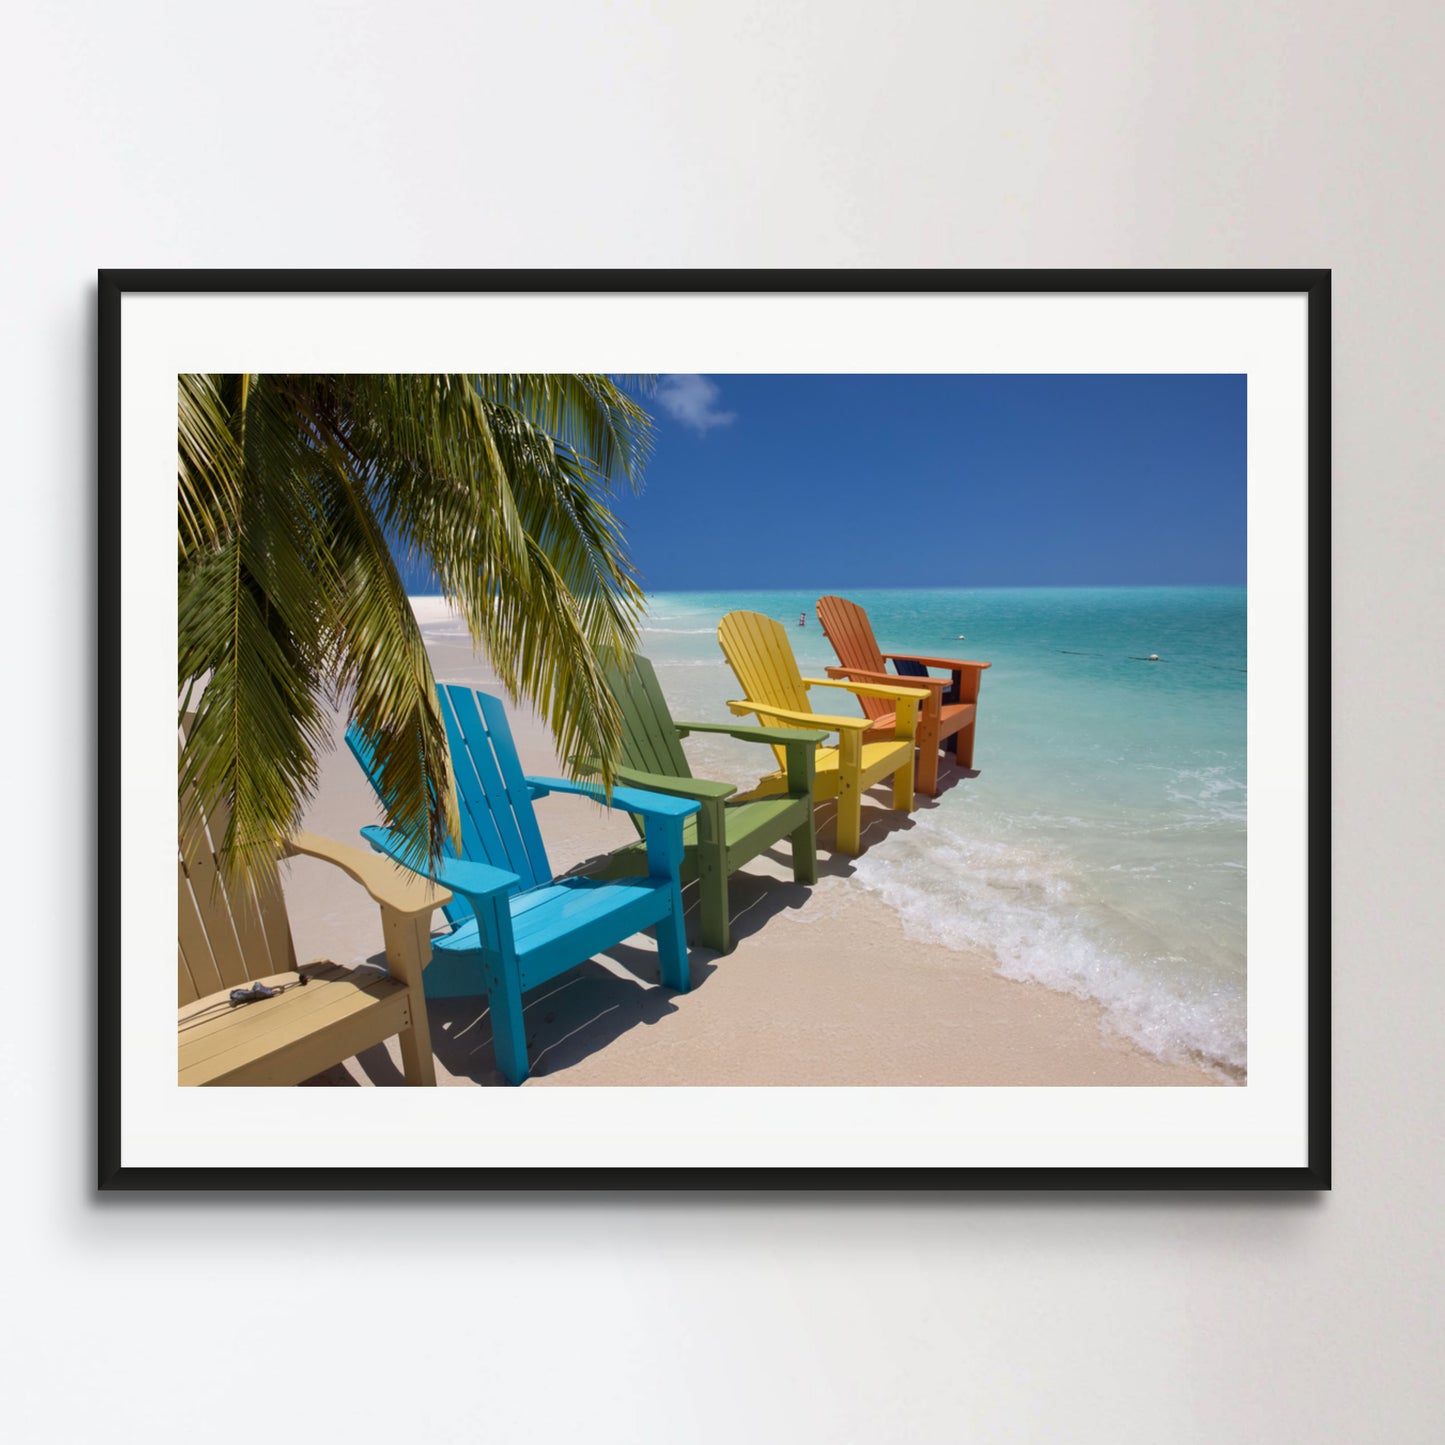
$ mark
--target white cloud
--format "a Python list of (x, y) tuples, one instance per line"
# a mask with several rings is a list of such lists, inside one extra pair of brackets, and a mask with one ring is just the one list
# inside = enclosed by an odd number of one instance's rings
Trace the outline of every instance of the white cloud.
[(681, 423), (695, 429), (701, 434), (714, 427), (728, 424), (735, 420), (736, 413), (718, 410), (716, 406), (720, 393), (718, 386), (705, 376), (696, 374), (666, 374), (659, 383), (655, 397), (669, 415)]

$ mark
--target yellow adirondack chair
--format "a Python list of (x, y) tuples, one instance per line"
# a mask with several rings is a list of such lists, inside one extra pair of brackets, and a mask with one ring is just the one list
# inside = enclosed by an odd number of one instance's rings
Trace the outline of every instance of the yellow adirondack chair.
[[(421, 974), (431, 955), (429, 923), (433, 909), (451, 900), (451, 893), (397, 867), (383, 856), (304, 832), (292, 836), (286, 853), (327, 859), (354, 878), (380, 906), (388, 973), (323, 963), (298, 966), (278, 873), (253, 886), (229, 887), (220, 871), (212, 842), (224, 834), (224, 809), (213, 808), (198, 833), (180, 839), (178, 866), (179, 943), (178, 1082), (182, 1085), (291, 1085), (398, 1034), (407, 1085), (436, 1084)], [(283, 991), (233, 1006), (229, 992), (260, 984)]]
[[(861, 849), (861, 802), (863, 792), (890, 773), (893, 779), (893, 806), (906, 812), (912, 810), (915, 735), (919, 705), (928, 695), (925, 689), (801, 676), (784, 628), (775, 620), (753, 612), (728, 613), (719, 624), (718, 636), (725, 656), (744, 691), (745, 699), (727, 703), (734, 715), (756, 714), (762, 726), (821, 728), (838, 734), (837, 747), (818, 747), (814, 784), (815, 801), (838, 799), (836, 849), (843, 854), (856, 855)], [(813, 710), (806, 694), (813, 687), (840, 688), (860, 697), (888, 698), (896, 709), (893, 738), (864, 740), (872, 725), (868, 718), (820, 714)], [(747, 797), (767, 796), (787, 789), (784, 769), (764, 778)], [(774, 748), (780, 764), (785, 762), (782, 748)]]

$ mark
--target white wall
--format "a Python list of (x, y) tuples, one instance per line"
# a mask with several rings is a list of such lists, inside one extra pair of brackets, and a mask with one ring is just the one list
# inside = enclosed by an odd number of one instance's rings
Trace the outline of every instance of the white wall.
[[(11, 1022), (0, 1057), (5, 1102), (0, 1424), (14, 1440), (294, 1440), (469, 1439), (1407, 1441), (1441, 1438), (1441, 944), (1419, 899), (1438, 895), (1440, 644), (1439, 512), (1429, 486), (1444, 456), (1440, 10), (1427, 2), (999, 3), (471, 3), (19, 4), (6, 12), (4, 372), (9, 801)], [(99, 266), (1331, 266), (1335, 268), (1336, 1190), (1325, 1198), (992, 1198), (899, 1202), (92, 1198), (92, 961), (85, 930), (91, 861), (94, 270)]]

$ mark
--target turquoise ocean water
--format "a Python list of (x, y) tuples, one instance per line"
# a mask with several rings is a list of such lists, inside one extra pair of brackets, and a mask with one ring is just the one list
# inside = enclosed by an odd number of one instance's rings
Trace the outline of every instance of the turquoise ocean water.
[[(833, 588), (867, 608), (883, 649), (985, 660), (974, 776), (945, 791), (938, 803), (857, 860), (855, 878), (898, 912), (907, 936), (954, 950), (987, 950), (1003, 974), (1100, 1001), (1110, 1026), (1163, 1059), (1194, 1059), (1242, 1082), (1246, 1064), (1246, 596), (1244, 588), (854, 590)], [(715, 640), (717, 621), (730, 609), (753, 609), (785, 622), (805, 676), (837, 662), (816, 621), (814, 592), (662, 592), (650, 597), (641, 639), (677, 717), (722, 720), (738, 688)], [(686, 745), (697, 772), (749, 782), (763, 770), (754, 748), (699, 737)], [(814, 696), (821, 710), (853, 710), (840, 692)]]

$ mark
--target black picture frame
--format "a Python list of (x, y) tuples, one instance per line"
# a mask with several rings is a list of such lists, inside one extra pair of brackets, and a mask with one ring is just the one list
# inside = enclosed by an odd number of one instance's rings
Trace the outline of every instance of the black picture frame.
[[(1330, 1188), (1330, 689), (1331, 274), (1327, 269), (1261, 270), (1038, 270), (715, 271), (101, 270), (98, 276), (98, 373), (99, 661), (97, 878), (102, 926), (97, 953), (97, 1187), (104, 1191), (193, 1190), (418, 1190), (877, 1191), (1076, 1190), (1324, 1190)], [(1306, 1163), (1238, 1167), (1093, 1167), (733, 1168), (539, 1167), (487, 1168), (163, 1166), (129, 1163), (122, 1157), (121, 920), (126, 906), (116, 860), (125, 844), (122, 804), (120, 695), (125, 642), (122, 582), (122, 301), (128, 294), (591, 293), (894, 293), (1294, 295), (1306, 301), (1307, 511), (1303, 520), (1307, 576), (1307, 848)]]

